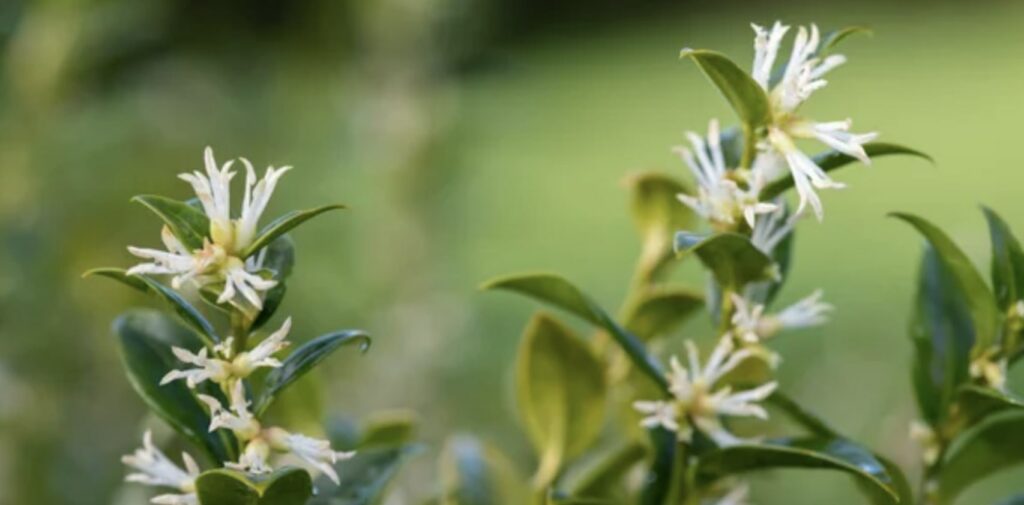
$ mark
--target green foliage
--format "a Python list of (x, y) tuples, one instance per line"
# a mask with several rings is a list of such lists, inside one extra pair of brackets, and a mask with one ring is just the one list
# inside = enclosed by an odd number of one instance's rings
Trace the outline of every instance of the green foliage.
[[(862, 146), (866, 154), (871, 158), (894, 154), (904, 154), (921, 158), (931, 162), (935, 162), (929, 155), (921, 151), (897, 144), (884, 142), (869, 142)], [(812, 159), (826, 173), (843, 167), (858, 160), (850, 155), (834, 150), (829, 150), (816, 155)], [(794, 183), (792, 175), (787, 175), (767, 185), (761, 192), (761, 199), (770, 200), (780, 195), (787, 190), (793, 187)]]
[(114, 323), (114, 331), (118, 335), (122, 360), (130, 383), (150, 409), (184, 437), (201, 448), (216, 461), (226, 461), (231, 453), (230, 448), (218, 434), (208, 432), (210, 418), (193, 394), (182, 381), (178, 381), (163, 385), (159, 384), (165, 374), (178, 367), (179, 362), (170, 351), (171, 346), (195, 350), (200, 344), (189, 331), (181, 327), (168, 318), (155, 311), (133, 311), (123, 315)]
[(967, 430), (950, 445), (942, 458), (938, 494), (941, 503), (952, 503), (960, 493), (974, 483), (995, 472), (1024, 462), (1024, 411), (1014, 410), (996, 414)]
[(1024, 297), (1024, 250), (1003, 219), (991, 209), (983, 206), (982, 209), (989, 227), (992, 247), (991, 278), (996, 297), (1001, 308), (1005, 311), (1009, 310), (1014, 303)]
[(982, 278), (966, 256), (952, 240), (936, 226), (920, 217), (905, 213), (892, 213), (893, 216), (906, 222), (918, 230), (934, 249), (938, 258), (954, 280), (955, 286), (963, 295), (971, 315), (971, 320), (974, 330), (974, 355), (988, 349), (997, 339), (1000, 333), (999, 326), (1001, 318), (995, 299)]
[(591, 461), (588, 466), (578, 471), (567, 486), (568, 494), (572, 496), (610, 500), (614, 503), (624, 501), (623, 482), (628, 472), (639, 463), (645, 460), (647, 453), (646, 447), (638, 442), (626, 442), (598, 456)]
[(872, 35), (873, 33), (871, 29), (865, 26), (850, 26), (826, 32), (822, 37), (821, 43), (819, 47), (818, 56), (826, 55), (836, 46), (842, 41), (848, 37), (857, 34)]
[(203, 314), (174, 290), (143, 275), (127, 275), (124, 270), (113, 268), (98, 268), (87, 271), (84, 276), (99, 276), (113, 279), (133, 288), (156, 297), (167, 304), (181, 320), (208, 344), (221, 341), (212, 325)]
[(707, 237), (687, 232), (677, 232), (675, 239), (675, 248), (679, 254), (696, 254), (705, 267), (712, 273), (717, 283), (735, 293), (750, 283), (777, 279), (778, 271), (774, 261), (757, 247), (745, 236), (733, 233), (720, 233)]
[(677, 328), (703, 305), (703, 296), (684, 288), (668, 288), (661, 287), (650, 289), (640, 294), (625, 320), (625, 326), (628, 330), (641, 339), (646, 341), (656, 336), (670, 332)]
[(760, 444), (744, 444), (720, 448), (702, 455), (699, 459), (697, 472), (700, 479), (711, 481), (727, 476), (759, 469), (780, 468), (832, 469), (848, 473), (857, 479), (882, 491), (883, 501), (875, 501), (876, 504), (898, 504), (899, 496), (885, 467), (870, 451), (848, 440), (839, 438), (809, 437), (793, 439), (773, 439)]
[(371, 341), (370, 337), (360, 330), (347, 330), (323, 335), (304, 344), (296, 349), (283, 361), (281, 366), (273, 369), (267, 376), (264, 382), (264, 386), (256, 405), (255, 411), (257, 415), (263, 412), (283, 389), (300, 378), (336, 350), (347, 344), (358, 344), (361, 352), (365, 353), (369, 348)]
[(522, 422), (540, 459), (535, 481), (539, 487), (545, 487), (556, 478), (566, 461), (577, 456), (592, 443), (602, 427), (607, 393), (603, 367), (583, 341), (549, 315), (538, 314), (531, 321), (525, 330), (517, 357), (516, 388), (519, 411)]
[(200, 505), (304, 505), (313, 493), (312, 482), (308, 472), (297, 468), (284, 467), (269, 475), (256, 478), (233, 470), (217, 469), (205, 472), (196, 479), (196, 487)]
[(503, 277), (486, 282), (482, 289), (504, 289), (520, 293), (563, 309), (607, 331), (631, 359), (635, 366), (658, 384), (664, 387), (667, 383), (661, 365), (649, 354), (641, 341), (613, 320), (599, 305), (562, 277), (551, 274), (527, 274)]
[(340, 477), (340, 483), (336, 485), (326, 478), (319, 478), (315, 485), (318, 493), (307, 505), (380, 505), (384, 499), (389, 486), (397, 475), (403, 463), (410, 458), (422, 452), (422, 446), (404, 443), (403, 445), (361, 450), (352, 458), (336, 463), (335, 468)]
[(195, 207), (187, 203), (155, 195), (139, 195), (132, 198), (133, 202), (140, 203), (160, 217), (168, 227), (174, 236), (189, 250), (202, 249), (210, 228), (210, 221), (204, 213)]
[(745, 130), (755, 130), (768, 122), (770, 112), (768, 98), (761, 86), (746, 72), (726, 56), (716, 51), (685, 49), (681, 52), (680, 57), (692, 59), (728, 102), (737, 114)]
[(300, 211), (292, 211), (287, 213), (276, 219), (264, 227), (250, 245), (241, 253), (241, 257), (246, 258), (256, 253), (261, 249), (271, 243), (276, 239), (299, 225), (312, 218), (327, 211), (345, 209), (345, 205), (333, 204)]
[(642, 241), (642, 250), (639, 261), (637, 276), (644, 281), (653, 281), (663, 276), (673, 257), (671, 237), (676, 230), (689, 228), (694, 220), (694, 215), (686, 206), (680, 205), (676, 195), (691, 192), (684, 184), (672, 177), (657, 173), (642, 173), (627, 178), (627, 183), (631, 190), (631, 207), (634, 224), (640, 233)]

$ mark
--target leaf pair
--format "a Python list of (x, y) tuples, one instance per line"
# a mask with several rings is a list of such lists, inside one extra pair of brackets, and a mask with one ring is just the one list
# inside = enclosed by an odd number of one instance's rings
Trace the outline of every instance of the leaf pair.
[(196, 479), (196, 489), (200, 505), (306, 505), (313, 492), (311, 477), (306, 470), (292, 467), (284, 467), (267, 476), (255, 476), (228, 469), (216, 469), (205, 472)]

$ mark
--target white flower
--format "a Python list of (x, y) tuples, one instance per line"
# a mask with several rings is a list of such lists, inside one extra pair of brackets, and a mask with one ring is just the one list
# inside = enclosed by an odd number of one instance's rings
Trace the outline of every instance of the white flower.
[(634, 408), (649, 416), (642, 421), (643, 426), (662, 426), (670, 430), (675, 423), (675, 430), (680, 440), (691, 441), (693, 428), (699, 429), (721, 445), (730, 445), (743, 441), (727, 431), (718, 418), (723, 416), (767, 418), (767, 412), (755, 402), (765, 399), (775, 390), (777, 383), (771, 382), (755, 388), (734, 393), (729, 386), (715, 388), (716, 382), (753, 354), (747, 349), (734, 350), (731, 338), (721, 338), (704, 366), (700, 365), (697, 348), (691, 340), (686, 342), (689, 368), (683, 367), (677, 358), (673, 356), (670, 361), (672, 370), (668, 375), (670, 392), (676, 415), (670, 422), (666, 419), (674, 412), (662, 402), (634, 402)]
[(240, 439), (244, 441), (256, 438), (261, 430), (260, 424), (249, 410), (250, 403), (246, 397), (243, 381), (235, 381), (230, 391), (230, 409), (226, 409), (217, 398), (203, 394), (196, 395), (210, 409), (211, 422), (209, 428), (211, 432), (221, 428), (229, 429)]
[(252, 349), (234, 355), (232, 347), (234, 340), (231, 336), (214, 347), (214, 357), (208, 357), (208, 351), (205, 347), (195, 354), (183, 348), (172, 347), (173, 353), (179, 360), (196, 368), (169, 371), (161, 381), (161, 385), (177, 380), (184, 379), (190, 388), (208, 380), (223, 385), (227, 384), (231, 381), (248, 377), (259, 367), (277, 368), (283, 366), (281, 362), (272, 356), (290, 345), (285, 339), (291, 328), (291, 317), (285, 320), (282, 326)]
[(165, 487), (175, 489), (178, 493), (160, 495), (152, 499), (152, 503), (167, 505), (197, 505), (198, 501), (195, 492), (195, 479), (199, 475), (200, 470), (194, 459), (186, 453), (181, 454), (186, 469), (181, 468), (175, 464), (160, 451), (153, 442), (151, 431), (146, 431), (143, 440), (143, 447), (136, 450), (133, 454), (122, 457), (122, 462), (137, 471), (128, 475), (125, 481), (141, 483), (152, 486)]
[(977, 357), (972, 360), (969, 367), (969, 373), (972, 378), (979, 381), (988, 386), (1001, 391), (1005, 390), (1006, 377), (1008, 362), (1006, 358), (999, 358), (1000, 350), (998, 347), (993, 347), (984, 351)]
[(299, 434), (293, 434), (279, 428), (269, 428), (264, 435), (273, 450), (293, 454), (312, 466), (330, 478), (335, 484), (339, 484), (339, 478), (333, 466), (339, 461), (351, 458), (356, 453), (334, 451), (331, 447), (329, 441), (314, 438)]
[(238, 462), (230, 462), (225, 464), (226, 467), (233, 469), (256, 474), (270, 473), (274, 469), (269, 465), (270, 448), (266, 441), (261, 437), (257, 437), (247, 442)]
[(796, 147), (794, 139), (815, 139), (840, 152), (853, 157), (866, 164), (871, 163), (862, 146), (877, 137), (877, 133), (855, 134), (850, 132), (851, 121), (816, 122), (796, 115), (797, 108), (815, 92), (828, 84), (823, 75), (847, 61), (840, 55), (819, 56), (821, 38), (817, 27), (812, 24), (810, 29), (799, 27), (789, 59), (777, 84), (772, 82), (772, 73), (782, 40), (789, 28), (776, 21), (770, 31), (757, 25), (752, 25), (755, 32), (755, 53), (752, 76), (768, 94), (771, 113), (766, 149), (779, 153), (787, 162), (800, 198), (800, 210), (809, 203), (820, 221), (823, 216), (823, 208), (815, 189), (844, 187), (834, 181), (809, 157)]
[(663, 401), (638, 401), (634, 403), (634, 407), (637, 411), (645, 416), (641, 421), (641, 426), (648, 429), (659, 427), (678, 432), (680, 427), (677, 421), (679, 414), (678, 407), (675, 402)]
[[(718, 121), (713, 118), (710, 123), (706, 143), (702, 136), (693, 132), (686, 132), (692, 148), (680, 147), (675, 149), (693, 172), (698, 186), (696, 196), (679, 193), (678, 199), (699, 215), (714, 223), (725, 226), (734, 226), (739, 218), (744, 218), (749, 226), (754, 227), (757, 215), (775, 211), (775, 204), (759, 202), (757, 196), (763, 184), (762, 180), (755, 176), (761, 172), (741, 170), (727, 170), (722, 149)], [(743, 182), (744, 187), (740, 188), (739, 179)]]
[(777, 210), (768, 214), (764, 219), (758, 220), (751, 233), (751, 240), (752, 244), (768, 256), (771, 256), (778, 245), (795, 227), (802, 214), (798, 212), (791, 215), (787, 218), (785, 216), (785, 211), (780, 205)]
[(239, 218), (231, 219), (230, 182), (236, 173), (230, 170), (234, 159), (219, 167), (214, 159), (212, 149), (207, 147), (204, 153), (205, 171), (180, 174), (180, 178), (191, 184), (210, 223), (209, 236), (202, 249), (189, 250), (165, 226), (161, 235), (167, 251), (132, 247), (128, 249), (133, 255), (152, 261), (130, 268), (128, 274), (162, 274), (173, 275), (172, 286), (178, 289), (186, 281), (192, 281), (199, 287), (223, 281), (224, 286), (218, 298), (219, 303), (231, 301), (238, 295), (256, 309), (262, 308), (262, 293), (278, 284), (257, 274), (262, 262), (262, 254), (247, 259), (240, 256), (256, 238), (258, 221), (264, 211), (278, 181), (291, 167), (269, 168), (262, 179), (258, 181), (251, 163), (246, 158), (240, 158), (246, 169), (245, 189)]
[(822, 290), (817, 290), (809, 296), (793, 304), (776, 314), (765, 314), (765, 305), (752, 303), (743, 297), (733, 293), (731, 297), (735, 310), (732, 317), (733, 331), (735, 336), (745, 343), (757, 344), (773, 336), (783, 329), (797, 329), (815, 326), (823, 324), (828, 321), (827, 314), (834, 310), (833, 306), (821, 301), (823, 294)]

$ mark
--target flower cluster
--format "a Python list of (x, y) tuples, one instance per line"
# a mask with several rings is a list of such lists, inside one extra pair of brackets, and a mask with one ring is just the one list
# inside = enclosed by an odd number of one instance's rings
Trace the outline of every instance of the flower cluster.
[(735, 392), (729, 386), (718, 385), (719, 380), (745, 360), (752, 357), (751, 351), (744, 349), (736, 350), (730, 338), (721, 338), (705, 364), (701, 366), (696, 345), (691, 341), (686, 341), (688, 368), (683, 366), (674, 355), (670, 361), (671, 370), (668, 374), (669, 390), (673, 398), (667, 401), (638, 401), (633, 404), (636, 410), (645, 415), (641, 423), (646, 428), (661, 427), (677, 433), (679, 440), (690, 442), (695, 428), (699, 429), (721, 445), (731, 445), (742, 441), (725, 429), (720, 420), (722, 416), (738, 417), (749, 416), (765, 419), (768, 415), (763, 408), (755, 403), (768, 397), (777, 388), (777, 383), (770, 382), (752, 389)]
[(239, 218), (231, 219), (230, 181), (236, 174), (231, 168), (236, 160), (231, 160), (219, 166), (215, 160), (212, 149), (207, 147), (204, 154), (205, 174), (198, 171), (180, 174), (180, 178), (190, 183), (209, 222), (209, 230), (201, 248), (191, 250), (174, 235), (168, 226), (164, 226), (160, 234), (166, 250), (129, 247), (131, 254), (150, 261), (130, 268), (128, 274), (159, 274), (172, 276), (172, 287), (178, 289), (189, 282), (198, 287), (222, 284), (217, 303), (248, 304), (257, 309), (262, 308), (263, 294), (278, 283), (274, 280), (261, 276), (263, 253), (246, 255), (257, 234), (258, 222), (268, 203), (278, 181), (292, 167), (268, 168), (263, 178), (258, 181), (253, 165), (246, 158), (239, 158), (246, 170), (245, 188)]
[[(130, 247), (129, 251), (136, 256), (151, 260), (127, 270), (126, 275), (171, 275), (171, 288), (182, 289), (187, 282), (199, 288), (221, 284), (217, 304), (230, 302), (233, 335), (215, 344), (216, 339), (196, 351), (172, 345), (171, 352), (184, 366), (167, 372), (159, 383), (162, 387), (181, 380), (196, 393), (196, 397), (210, 413), (209, 431), (224, 430), (232, 434), (240, 450), (237, 460), (217, 462), (228, 468), (251, 474), (264, 474), (272, 471), (272, 457), (276, 454), (293, 456), (336, 483), (340, 480), (333, 465), (355, 453), (334, 451), (328, 441), (289, 432), (277, 426), (265, 426), (251, 407), (251, 389), (248, 379), (259, 368), (282, 368), (278, 355), (289, 346), (287, 339), (293, 321), (288, 317), (279, 329), (250, 347), (253, 319), (251, 309), (263, 308), (265, 293), (280, 281), (262, 269), (267, 249), (252, 250), (258, 242), (258, 222), (279, 179), (290, 167), (270, 168), (258, 182), (251, 162), (240, 157), (246, 171), (245, 189), (239, 218), (232, 218), (230, 210), (230, 182), (235, 174), (231, 170), (234, 160), (217, 166), (211, 148), (205, 150), (205, 174), (197, 171), (179, 176), (193, 186), (202, 212), (193, 207), (193, 222), (209, 220), (209, 229), (202, 234), (202, 247), (189, 250), (171, 226), (164, 226), (161, 234), (167, 251)], [(185, 470), (172, 463), (153, 443), (148, 432), (142, 448), (124, 458), (124, 463), (136, 470), (126, 480), (175, 490), (175, 494), (164, 494), (153, 499), (153, 503), (168, 505), (197, 505), (196, 482), (200, 468), (190, 456), (184, 455)]]
[(778, 207), (778, 203), (762, 201), (760, 194), (765, 186), (788, 173), (799, 195), (798, 216), (810, 205), (819, 220), (823, 218), (824, 210), (816, 189), (843, 188), (843, 184), (835, 181), (809, 156), (797, 147), (796, 142), (802, 139), (816, 140), (837, 151), (867, 164), (871, 163), (862, 145), (877, 138), (877, 133), (854, 134), (850, 132), (851, 120), (817, 122), (798, 114), (799, 107), (816, 91), (826, 86), (825, 74), (847, 61), (844, 56), (836, 54), (823, 55), (827, 50), (816, 26), (798, 28), (788, 62), (780, 68), (775, 64), (783, 39), (790, 28), (777, 22), (769, 29), (752, 24), (755, 34), (755, 53), (751, 76), (768, 97), (769, 122), (758, 134), (755, 155), (748, 166), (727, 166), (717, 120), (712, 120), (706, 138), (692, 132), (687, 133), (691, 146), (687, 148), (676, 148), (695, 176), (698, 186), (696, 195), (680, 194), (680, 200), (719, 229), (734, 230), (742, 221), (753, 229), (758, 215), (772, 212)]

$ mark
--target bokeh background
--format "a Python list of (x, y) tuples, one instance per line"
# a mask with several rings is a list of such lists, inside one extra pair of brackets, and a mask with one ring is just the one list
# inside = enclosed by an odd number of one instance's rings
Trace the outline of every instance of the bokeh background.
[[(269, 213), (338, 201), (352, 210), (319, 218), (295, 232), (299, 260), (284, 311), (294, 316), (299, 340), (341, 327), (364, 327), (376, 337), (374, 349), (363, 358), (349, 352), (330, 361), (325, 401), (335, 415), (362, 418), (376, 411), (404, 408), (418, 410), (429, 451), (402, 474), (395, 503), (416, 503), (438, 488), (432, 458), (447, 434), (466, 431), (490, 440), (526, 468), (531, 454), (513, 416), (509, 372), (522, 324), (536, 305), (511, 296), (478, 292), (478, 283), (494, 275), (525, 270), (560, 271), (612, 307), (619, 303), (638, 249), (621, 180), (632, 171), (657, 169), (684, 176), (684, 168), (670, 152), (687, 129), (701, 129), (711, 115), (731, 120), (731, 111), (691, 64), (676, 59), (681, 46), (719, 48), (744, 63), (752, 56), (750, 21), (818, 22), (823, 28), (866, 23), (877, 35), (850, 39), (842, 48), (851, 60), (808, 105), (810, 115), (825, 119), (855, 118), (855, 128), (929, 151), (939, 164), (890, 157), (840, 173), (849, 190), (824, 193), (827, 217), (821, 225), (808, 220), (798, 232), (795, 269), (781, 301), (792, 301), (820, 286), (839, 308), (830, 326), (782, 337), (782, 386), (847, 433), (914, 470), (917, 457), (905, 434), (914, 411), (908, 380), (907, 318), (920, 243), (910, 228), (884, 217), (890, 209), (918, 212), (941, 224), (983, 265), (987, 265), (987, 234), (977, 204), (988, 203), (1024, 233), (1019, 125), (1024, 112), (1024, 4), (1017, 2), (763, 2), (563, 0), (364, 0), (254, 1), (4, 0), (0, 6), (0, 505), (144, 503), (121, 486), (120, 456), (136, 446), (145, 410), (123, 376), (109, 325), (119, 311), (150, 302), (112, 283), (78, 277), (91, 266), (132, 264), (124, 246), (158, 244), (158, 222), (128, 199), (139, 192), (186, 198), (189, 190), (175, 175), (200, 166), (202, 147), (212, 145), (220, 157), (247, 156), (259, 165), (295, 165), (279, 187)], [(780, 472), (754, 478), (757, 504), (861, 503), (850, 481), (828, 473)], [(1010, 471), (967, 492), (960, 503), (991, 503), (1024, 475)], [(704, 320), (686, 327), (687, 336), (707, 336)], [(698, 286), (701, 274), (690, 266), (680, 276)]]

